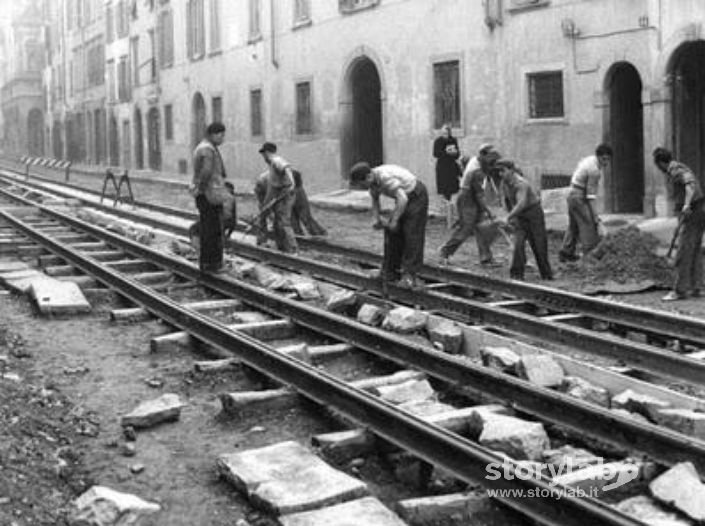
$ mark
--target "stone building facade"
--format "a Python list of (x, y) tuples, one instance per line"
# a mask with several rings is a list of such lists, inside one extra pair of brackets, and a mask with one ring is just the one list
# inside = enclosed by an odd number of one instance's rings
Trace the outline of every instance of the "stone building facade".
[[(492, 141), (537, 183), (563, 179), (602, 140), (615, 146), (615, 158), (604, 185), (602, 204), (607, 211), (650, 215), (667, 213), (667, 196), (661, 176), (653, 169), (649, 154), (657, 144), (670, 147), (702, 177), (705, 170), (705, 3), (697, 0), (308, 0), (56, 0), (52, 16), (63, 44), (52, 54), (44, 76), (47, 90), (64, 94), (47, 98), (45, 148), (80, 161), (189, 174), (191, 150), (209, 121), (222, 120), (228, 128), (223, 152), (230, 175), (245, 186), (264, 167), (256, 149), (265, 140), (277, 142), (283, 154), (300, 168), (312, 192), (343, 187), (348, 167), (360, 159), (405, 165), (433, 187), (432, 142), (443, 122), (450, 122), (464, 152), (472, 154), (480, 143)], [(102, 46), (103, 66), (94, 61)]]

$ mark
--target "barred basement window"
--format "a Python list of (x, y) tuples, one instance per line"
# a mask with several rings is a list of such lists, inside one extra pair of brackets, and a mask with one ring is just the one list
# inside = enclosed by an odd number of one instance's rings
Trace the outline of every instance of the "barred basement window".
[(552, 71), (550, 72), (544, 72), (528, 74), (529, 103), (529, 118), (534, 119), (559, 118), (564, 117), (563, 84), (562, 71)]
[(303, 134), (309, 134), (313, 132), (312, 121), (311, 86), (310, 82), (302, 82), (296, 84), (296, 133), (300, 135)]
[(434, 84), (434, 129), (440, 129), (445, 123), (449, 123), (454, 127), (459, 128), (461, 124), (460, 105), (460, 63), (456, 60), (433, 64)]

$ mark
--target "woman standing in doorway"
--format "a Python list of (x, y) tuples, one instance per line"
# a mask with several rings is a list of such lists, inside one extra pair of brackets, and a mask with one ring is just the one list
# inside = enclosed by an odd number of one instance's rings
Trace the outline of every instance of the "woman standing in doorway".
[(446, 204), (448, 227), (452, 226), (452, 211), (453, 207), (451, 199), (454, 194), (458, 192), (459, 188), (459, 180), (462, 174), (458, 162), (460, 155), (457, 139), (452, 134), (452, 128), (450, 124), (444, 124), (442, 128), (442, 135), (436, 138), (433, 145), (433, 156), (437, 159), (436, 164), (436, 183), (437, 193), (443, 197)]

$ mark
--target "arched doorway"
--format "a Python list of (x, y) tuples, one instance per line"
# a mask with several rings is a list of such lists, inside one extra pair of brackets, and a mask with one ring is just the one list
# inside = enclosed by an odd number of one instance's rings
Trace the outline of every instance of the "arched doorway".
[(141, 111), (136, 107), (134, 115), (134, 135), (135, 167), (138, 169), (144, 169), (144, 152), (143, 143), (142, 120)]
[(42, 156), (44, 153), (44, 141), (43, 118), (42, 111), (36, 108), (29, 111), (27, 122), (27, 138), (28, 142), (27, 147), (28, 154), (32, 156)]
[(701, 183), (705, 183), (705, 40), (682, 44), (675, 53), (671, 62), (671, 77), (673, 81), (672, 112), (672, 135), (673, 147), (676, 158), (689, 166), (700, 179)]
[(120, 162), (119, 161), (119, 136), (117, 120), (114, 114), (111, 113), (110, 117), (109, 132), (109, 164), (112, 166), (118, 166)]
[(199, 142), (203, 139), (206, 128), (206, 111), (205, 102), (202, 95), (197, 91), (194, 95), (192, 103), (192, 123), (191, 138), (192, 148), (195, 148)]
[(64, 156), (64, 149), (62, 137), (62, 128), (60, 120), (55, 120), (52, 127), (52, 145), (53, 157), (56, 159), (62, 159)]
[(154, 107), (149, 110), (147, 118), (148, 134), (148, 160), (150, 169), (155, 170), (160, 170), (161, 168), (160, 132), (160, 121), (159, 110)]
[(614, 157), (605, 180), (605, 207), (607, 211), (618, 213), (643, 213), (644, 179), (643, 111), (641, 99), (642, 83), (638, 72), (634, 66), (626, 62), (620, 62), (613, 65), (607, 74), (605, 87), (609, 102), (609, 107), (605, 129), (606, 141), (614, 149)]
[(345, 175), (353, 164), (360, 161), (366, 161), (372, 166), (383, 164), (383, 142), (381, 80), (376, 67), (372, 60), (365, 56), (356, 59), (351, 65), (346, 75), (345, 84), (345, 91), (341, 104), (341, 166)]

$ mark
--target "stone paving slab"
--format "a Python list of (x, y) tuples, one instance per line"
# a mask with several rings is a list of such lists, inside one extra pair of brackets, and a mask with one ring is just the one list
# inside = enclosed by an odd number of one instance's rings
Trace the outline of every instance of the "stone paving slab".
[[(303, 446), (292, 440), (260, 448), (237, 453), (221, 455), (216, 462), (220, 473), (240, 491), (246, 494), (254, 504), (269, 511), (283, 515), (312, 510), (352, 499), (356, 499), (368, 495), (368, 490), (365, 483), (331, 467)], [(292, 522), (289, 524), (310, 524), (305, 522)], [(338, 524), (363, 524), (361, 523), (334, 523)], [(314, 524), (334, 524), (322, 522)], [(378, 526), (385, 523), (374, 523)]]
[(388, 509), (378, 500), (371, 496), (360, 499), (324, 508), (319, 510), (297, 513), (283, 516), (278, 519), (283, 526), (402, 526), (406, 524), (398, 516)]
[(37, 283), (40, 281), (54, 282), (56, 280), (34, 269), (29, 268), (25, 270), (19, 270), (0, 274), (0, 281), (7, 287), (17, 293), (26, 294), (28, 293), (32, 284)]
[(76, 283), (53, 280), (39, 279), (32, 282), (29, 289), (29, 294), (35, 301), (40, 311), (45, 314), (91, 312), (91, 306)]

